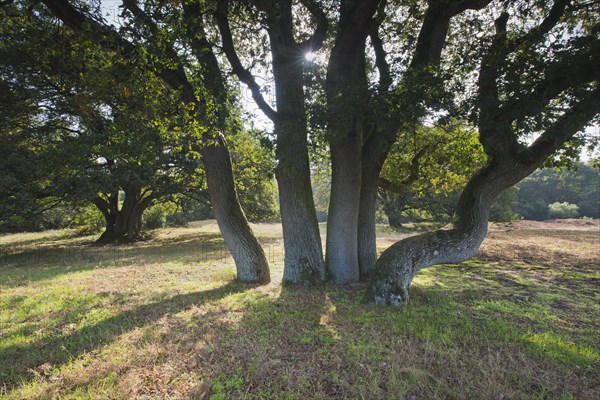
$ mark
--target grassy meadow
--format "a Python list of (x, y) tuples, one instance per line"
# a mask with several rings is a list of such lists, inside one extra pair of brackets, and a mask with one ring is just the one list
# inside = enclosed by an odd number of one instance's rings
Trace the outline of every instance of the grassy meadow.
[[(364, 286), (306, 288), (281, 286), (283, 255), (280, 225), (262, 224), (254, 227), (271, 260), (272, 283), (263, 287), (236, 283), (235, 269), (213, 222), (202, 222), (186, 228), (168, 228), (152, 232), (146, 240), (126, 245), (92, 246), (95, 236), (80, 237), (73, 231), (54, 231), (0, 236), (0, 399), (332, 399), (600, 399), (600, 225), (518, 224), (493, 226), (477, 258), (458, 265), (435, 266), (419, 273), (411, 289), (411, 302), (407, 307), (385, 309), (361, 302)], [(382, 230), (379, 245), (381, 250), (408, 233)]]

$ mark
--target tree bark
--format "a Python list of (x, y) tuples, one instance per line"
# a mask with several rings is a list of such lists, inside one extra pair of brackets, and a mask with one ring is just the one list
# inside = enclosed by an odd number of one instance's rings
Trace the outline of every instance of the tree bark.
[(360, 198), (361, 164), (360, 160), (361, 132), (358, 128), (355, 120), (349, 124), (354, 125), (354, 129), (350, 128), (348, 133), (342, 129), (335, 129), (330, 140), (332, 172), (331, 194), (328, 213), (327, 236), (327, 248), (326, 259), (328, 271), (335, 283), (342, 284), (353, 282), (359, 280), (358, 249), (358, 219)]
[[(273, 68), (276, 87), (276, 101), (278, 118), (274, 122), (276, 138), (276, 156), (277, 160), (276, 175), (278, 184), (285, 250), (284, 281), (311, 285), (323, 281), (325, 277), (321, 240), (311, 186), (307, 139), (308, 132), (305, 111), (305, 98), (303, 86), (303, 55), (298, 53), (296, 45), (292, 43), (291, 5), (280, 14), (280, 18), (289, 17), (289, 22), (283, 23), (283, 27), (290, 30), (282, 35), (280, 31), (270, 31), (273, 61)], [(288, 39), (283, 41), (282, 36)]]
[(447, 263), (458, 263), (471, 258), (476, 254), (487, 233), (489, 212), (493, 200), (505, 189), (515, 184), (535, 170), (536, 166), (528, 166), (508, 161), (500, 163), (492, 160), (483, 168), (475, 174), (464, 189), (458, 204), (453, 228), (447, 230), (443, 229), (415, 236), (399, 241), (383, 252), (371, 270), (369, 276), (369, 286), (367, 292), (367, 299), (381, 305), (401, 306), (409, 300), (409, 287), (415, 274), (423, 268), (433, 265)]
[[(196, 3), (188, 3), (191, 8), (191, 19), (196, 23), (189, 26), (190, 41), (203, 73), (203, 81), (220, 106), (216, 139), (209, 133), (203, 136), (206, 145), (201, 151), (204, 159), (209, 165), (205, 167), (208, 178), (208, 190), (215, 208), (215, 215), (221, 229), (226, 229), (222, 233), (228, 248), (234, 257), (240, 281), (269, 283), (267, 259), (251, 229), (238, 201), (234, 183), (230, 156), (222, 134), (227, 116), (226, 109), (226, 92), (217, 60), (212, 47), (203, 34), (202, 16)], [(106, 47), (126, 55), (135, 53), (136, 46), (127, 40), (111, 27), (101, 24), (85, 15), (65, 0), (43, 2), (54, 14), (73, 30)], [(181, 99), (185, 104), (194, 105), (200, 124), (214, 128), (213, 116), (202, 113), (211, 108), (197, 100), (194, 86), (190, 82), (173, 43), (166, 43), (163, 57), (166, 63), (157, 63), (149, 68), (167, 84), (180, 93)], [(125, 5), (133, 14), (137, 22), (147, 27), (153, 36), (162, 37), (156, 22), (139, 7), (136, 2), (128, 1)], [(241, 238), (239, 242), (233, 237), (237, 235)]]
[(361, 280), (365, 280), (371, 267), (377, 260), (376, 239), (376, 224), (377, 194), (379, 189), (380, 175), (386, 158), (396, 137), (397, 123), (390, 118), (384, 122), (384, 126), (381, 131), (377, 131), (377, 125), (371, 129), (371, 136), (364, 141), (362, 152), (362, 172), (358, 230), (358, 256)]
[(278, 184), (285, 252), (284, 274), (283, 280), (287, 282), (307, 284), (311, 285), (323, 281), (325, 277), (325, 269), (323, 261), (321, 240), (312, 192), (306, 138), (306, 127), (293, 121), (277, 122), (275, 129), (277, 133), (277, 162), (276, 175)]
[(230, 252), (235, 262), (238, 280), (251, 283), (268, 283), (270, 279), (269, 267), (264, 251), (253, 233), (240, 205), (234, 185), (234, 181), (232, 167), (228, 149), (223, 136), (219, 135), (215, 138), (216, 144), (204, 147), (201, 152), (206, 173), (208, 190), (215, 217), (226, 245)]
[(380, 1), (360, 2), (348, 0), (342, 2), (340, 13), (340, 27), (327, 69), (326, 93), (329, 112), (329, 140), (331, 155), (332, 171), (331, 192), (328, 215), (326, 260), (328, 271), (335, 283), (342, 284), (357, 281), (360, 276), (358, 253), (359, 215), (361, 196), (361, 153), (366, 110), (368, 109), (368, 96), (365, 67), (365, 50), (370, 22)]

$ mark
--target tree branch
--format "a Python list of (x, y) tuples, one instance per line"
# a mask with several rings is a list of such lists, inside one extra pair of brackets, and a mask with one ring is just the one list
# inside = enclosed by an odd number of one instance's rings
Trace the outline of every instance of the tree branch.
[[(158, 72), (163, 79), (171, 86), (175, 89), (181, 89), (185, 102), (196, 102), (196, 98), (194, 88), (190, 83), (172, 43), (167, 43), (164, 50), (168, 59), (176, 65), (176, 69), (170, 68), (159, 69)], [(161, 34), (160, 30), (156, 23), (139, 7), (136, 0), (123, 0), (123, 6), (131, 12), (135, 18), (148, 27), (150, 31), (155, 37), (159, 37)]]
[(314, 18), (317, 24), (317, 27), (309, 39), (299, 44), (299, 46), (303, 53), (318, 51), (323, 45), (324, 41), (326, 38), (329, 27), (329, 22), (326, 15), (320, 6), (313, 0), (301, 0), (301, 2)]
[(465, 0), (452, 2), (444, 1), (439, 1), (431, 2), (425, 15), (417, 40), (417, 44), (411, 64), (412, 69), (422, 67), (428, 64), (437, 64), (440, 60), (442, 51), (445, 44), (451, 18), (463, 12), (468, 9), (479, 10), (487, 6), (492, 0)]
[(420, 164), (421, 160), (425, 155), (431, 146), (424, 146), (412, 158), (409, 172), (409, 176), (398, 184), (394, 184), (394, 183), (382, 177), (380, 179), (379, 187), (383, 189), (394, 193), (401, 194), (405, 194), (408, 190), (410, 185), (418, 180), (420, 176)]
[(552, 100), (569, 88), (575, 87), (596, 80), (600, 81), (600, 69), (596, 66), (600, 65), (600, 42), (595, 40), (588, 51), (578, 53), (550, 64), (544, 72), (544, 79), (537, 84), (529, 92), (518, 95), (512, 98), (503, 105), (498, 112), (506, 118), (512, 121), (541, 112)]
[(600, 113), (600, 88), (596, 85), (595, 90), (589, 90), (561, 117), (551, 126), (533, 143), (528, 147), (526, 155), (528, 163), (541, 163), (568, 141), (578, 132), (584, 129), (587, 124), (596, 116)]
[(215, 16), (222, 39), (223, 49), (233, 71), (241, 82), (243, 82), (250, 89), (253, 98), (256, 104), (267, 117), (273, 121), (278, 120), (278, 113), (265, 101), (260, 88), (251, 72), (243, 67), (234, 45), (228, 18), (228, 1), (219, 1)]
[[(380, 76), (379, 83), (380, 90), (387, 92), (391, 86), (392, 80), (390, 73), (390, 67), (386, 59), (387, 54), (384, 48), (383, 41), (379, 34), (379, 29), (384, 12), (380, 11), (382, 10), (381, 5), (376, 16), (373, 20), (369, 29), (369, 34), (376, 58), (375, 61)], [(380, 4), (384, 5), (388, 2), (384, 1)]]
[(506, 50), (508, 54), (514, 51), (519, 47), (527, 42), (532, 43), (540, 39), (557, 25), (561, 18), (564, 14), (567, 6), (572, 0), (555, 0), (547, 17), (539, 25), (528, 32), (507, 42), (506, 45)]
[(197, 61), (210, 76), (202, 82), (209, 90), (214, 97), (219, 108), (219, 116), (221, 124), (224, 124), (229, 113), (227, 109), (227, 94), (218, 61), (213, 51), (213, 47), (207, 39), (205, 29), (203, 23), (203, 15), (198, 2), (186, 2), (182, 4), (183, 10), (183, 21), (186, 27), (186, 34), (192, 48), (192, 51)]
[[(88, 38), (104, 47), (121, 53), (126, 56), (135, 52), (137, 48), (134, 44), (124, 39), (113, 29), (105, 25), (99, 23), (93, 19), (85, 15), (74, 7), (67, 0), (42, 0), (48, 9), (69, 27), (73, 30), (83, 34)], [(154, 72), (164, 80), (168, 85), (177, 90), (183, 88), (182, 99), (185, 102), (195, 101), (195, 97), (194, 92), (181, 68), (175, 69), (163, 68), (156, 68)]]

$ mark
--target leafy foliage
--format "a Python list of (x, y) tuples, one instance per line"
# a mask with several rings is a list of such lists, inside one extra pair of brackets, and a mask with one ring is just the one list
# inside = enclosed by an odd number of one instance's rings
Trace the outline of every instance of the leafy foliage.
[(380, 198), (383, 208), (392, 224), (397, 226), (403, 221), (425, 219), (450, 220), (457, 198), (456, 192), (463, 187), (469, 178), (485, 161), (485, 156), (478, 141), (476, 132), (470, 127), (458, 124), (449, 125), (430, 127), (422, 125), (414, 126), (402, 134), (390, 152), (383, 167), (381, 177), (382, 182)]
[(548, 214), (550, 218), (575, 218), (579, 216), (578, 205), (572, 204), (565, 202), (560, 203), (560, 202), (549, 204), (548, 209)]
[(519, 191), (516, 197), (515, 211), (526, 219), (542, 220), (548, 218), (549, 205), (553, 203), (570, 203), (578, 206), (580, 216), (600, 218), (600, 172), (581, 162), (576, 169), (563, 169), (547, 168), (535, 172), (519, 184)]

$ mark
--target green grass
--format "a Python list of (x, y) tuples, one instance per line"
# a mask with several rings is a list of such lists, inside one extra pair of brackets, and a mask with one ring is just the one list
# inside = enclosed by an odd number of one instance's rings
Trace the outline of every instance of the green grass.
[[(262, 232), (264, 247), (271, 249), (273, 283), (266, 286), (245, 285), (233, 281), (235, 269), (218, 235), (201, 227), (157, 231), (153, 239), (124, 246), (91, 246), (94, 237), (77, 238), (70, 232), (0, 236), (0, 398), (17, 399), (155, 398), (256, 399), (358, 398), (423, 399), (592, 399), (600, 397), (600, 311), (598, 235), (568, 231), (573, 243), (568, 258), (556, 245), (558, 238), (540, 231), (491, 234), (479, 259), (456, 265), (435, 266), (419, 273), (412, 287), (410, 304), (400, 309), (385, 309), (362, 303), (363, 286), (341, 288), (330, 285), (311, 289), (280, 286), (282, 270), (281, 238)], [(528, 250), (527, 258), (510, 256), (516, 247)]]

